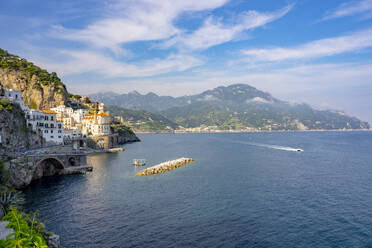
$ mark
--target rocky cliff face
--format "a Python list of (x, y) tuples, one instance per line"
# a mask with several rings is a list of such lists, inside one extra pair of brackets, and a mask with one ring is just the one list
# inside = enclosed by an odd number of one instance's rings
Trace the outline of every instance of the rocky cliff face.
[(128, 143), (141, 141), (131, 129), (124, 125), (113, 125), (111, 126), (113, 134), (114, 133), (117, 133), (118, 135), (118, 144), (123, 144)]
[[(27, 149), (41, 146), (44, 142), (44, 141), (41, 135), (35, 132), (28, 129), (24, 115), (24, 113), (17, 104), (12, 103), (5, 101), (0, 101), (1, 108), (0, 113), (0, 134), (1, 138), (0, 149), (0, 160), (6, 159), (10, 155), (14, 152), (16, 152), (23, 148)], [(7, 103), (6, 107), (3, 106)]]
[(123, 144), (128, 143), (141, 141), (140, 140), (134, 133), (121, 133), (123, 134), (119, 134), (118, 139), (118, 144)]
[(34, 109), (47, 109), (61, 105), (66, 103), (68, 99), (68, 94), (65, 85), (61, 84), (61, 85), (50, 84), (44, 85), (38, 77), (39, 76), (33, 75), (31, 76), (30, 72), (22, 70), (12, 70), (8, 68), (0, 68), (0, 84), (6, 89), (22, 90), (22, 96), (24, 100), (26, 105)]

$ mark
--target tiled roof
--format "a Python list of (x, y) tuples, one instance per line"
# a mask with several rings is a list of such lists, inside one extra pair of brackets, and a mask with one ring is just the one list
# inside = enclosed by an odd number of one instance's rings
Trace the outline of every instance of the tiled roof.
[[(97, 116), (109, 117), (109, 114), (107, 113), (103, 113), (101, 114), (97, 114)], [(94, 114), (86, 114), (88, 115), (84, 115), (87, 117), (94, 117)]]
[(48, 114), (57, 114), (55, 111), (51, 110), (41, 110), (41, 112)]

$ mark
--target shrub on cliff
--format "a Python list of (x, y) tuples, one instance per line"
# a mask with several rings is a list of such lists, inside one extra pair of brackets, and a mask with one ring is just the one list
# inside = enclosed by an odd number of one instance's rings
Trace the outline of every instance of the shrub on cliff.
[(0, 241), (0, 247), (11, 248), (48, 248), (47, 242), (45, 240), (41, 232), (45, 228), (42, 224), (36, 220), (37, 213), (34, 213), (31, 217), (31, 215), (22, 214), (17, 208), (12, 207), (8, 214), (1, 220), (10, 222), (6, 227), (14, 230), (14, 233), (10, 234), (5, 241), (3, 240)]
[(12, 111), (14, 106), (14, 103), (13, 103), (6, 99), (0, 99), (0, 111), (6, 110), (8, 111)]
[(1, 217), (7, 214), (8, 212), (12, 207), (19, 206), (23, 205), (25, 200), (24, 199), (22, 192), (12, 189), (5, 189), (7, 190), (2, 190), (0, 193), (0, 217)]

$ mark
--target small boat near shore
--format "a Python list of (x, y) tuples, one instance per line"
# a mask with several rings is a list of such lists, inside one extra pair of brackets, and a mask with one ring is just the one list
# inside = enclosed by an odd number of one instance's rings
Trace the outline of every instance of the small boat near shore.
[(299, 148), (296, 148), (296, 151), (299, 152), (303, 152), (303, 149)]
[(146, 159), (133, 159), (133, 165), (136, 166), (142, 166), (146, 165)]

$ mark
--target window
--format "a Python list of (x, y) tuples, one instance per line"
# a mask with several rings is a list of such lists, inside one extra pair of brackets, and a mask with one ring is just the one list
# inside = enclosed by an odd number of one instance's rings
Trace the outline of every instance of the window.
[(54, 137), (55, 136), (51, 136), (52, 140)]
[(46, 123), (45, 126), (45, 128), (48, 128), (48, 123)]
[(55, 120), (54, 119), (53, 115), (52, 117), (51, 115), (51, 121)]
[(45, 120), (49, 120), (48, 116), (45, 116)]
[(60, 130), (62, 127), (62, 126), (59, 122), (58, 127)]
[(48, 133), (48, 130), (44, 130), (44, 133)]
[(51, 130), (51, 133), (53, 133), (53, 130)]
[(58, 130), (58, 133), (62, 133), (62, 131), (60, 130)]
[(54, 128), (54, 124), (52, 122), (51, 127), (52, 128)]
[(61, 138), (61, 136), (58, 136), (58, 138)]

